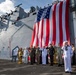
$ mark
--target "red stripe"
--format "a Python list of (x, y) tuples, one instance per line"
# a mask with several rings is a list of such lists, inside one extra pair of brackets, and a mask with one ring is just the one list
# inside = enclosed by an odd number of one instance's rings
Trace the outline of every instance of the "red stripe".
[(52, 42), (54, 46), (56, 42), (56, 6), (57, 4), (54, 5), (53, 16), (53, 39)]
[(34, 40), (35, 36), (36, 29), (36, 25), (34, 25), (34, 29), (33, 30), (31, 42), (30, 47), (34, 46), (33, 45)]
[(63, 36), (62, 23), (62, 8), (63, 2), (60, 3), (59, 12), (59, 28), (60, 36), (59, 34), (60, 38), (60, 46), (62, 46), (63, 42)]
[(39, 42), (38, 38), (39, 26), (39, 22), (37, 23), (38, 27), (37, 36), (36, 46), (38, 46)]
[(41, 31), (41, 46), (42, 48), (42, 44), (43, 32), (43, 28), (44, 20), (42, 20)]
[[(50, 26), (49, 22), (49, 19), (46, 19), (46, 40), (45, 45), (48, 46), (49, 40), (50, 29), (49, 24)], [(45, 34), (45, 33), (44, 32), (44, 34)]]
[(65, 19), (66, 31), (67, 40), (68, 40), (70, 44), (70, 38), (69, 25), (69, 0), (66, 0), (66, 10), (65, 14), (66, 12)]

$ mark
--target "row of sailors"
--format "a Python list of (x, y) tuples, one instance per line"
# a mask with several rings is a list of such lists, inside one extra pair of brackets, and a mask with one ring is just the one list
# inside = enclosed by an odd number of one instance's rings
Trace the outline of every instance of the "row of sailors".
[[(41, 64), (47, 64), (48, 62), (48, 55), (50, 58), (50, 63), (51, 61), (50, 65), (53, 65), (53, 60), (54, 62), (53, 58), (54, 60), (55, 49), (52, 45), (51, 43), (50, 46), (51, 47), (46, 47), (44, 46), (43, 48), (35, 47), (37, 48), (34, 47), (30, 48), (26, 48), (22, 49), (21, 47), (18, 51), (19, 52), (14, 54), (16, 55), (13, 55), (13, 58), (17, 57), (15, 58), (17, 58), (18, 55), (18, 59), (20, 57), (24, 58), (24, 63), (28, 63), (29, 61), (28, 60), (30, 59), (31, 64), (35, 64), (33, 63), (37, 62), (37, 64), (43, 63)], [(59, 56), (58, 57), (60, 65), (61, 63), (61, 58), (59, 57), (62, 57), (62, 51), (60, 47), (57, 47), (58, 51), (57, 49), (58, 52), (57, 52)], [(16, 61), (16, 59), (14, 60)], [(19, 61), (19, 63), (20, 63), (20, 62)], [(22, 62), (21, 61), (21, 63), (22, 63)]]
[[(74, 61), (76, 64), (76, 60), (75, 62), (76, 58), (75, 60), (74, 58), (76, 57), (76, 52), (73, 45), (72, 46), (72, 47), (67, 44), (67, 42), (64, 42), (64, 44), (62, 48), (60, 46), (56, 47), (52, 46), (52, 44), (50, 44), (50, 47), (45, 47), (45, 46), (42, 48), (36, 47), (35, 49), (35, 47), (23, 49), (23, 51), (21, 47), (18, 51), (18, 63), (21, 64), (22, 62), (22, 58), (24, 58), (24, 63), (28, 63), (28, 59), (29, 55), (31, 57), (29, 58), (32, 65), (36, 62), (38, 64), (43, 63), (41, 64), (45, 64), (44, 65), (48, 63), (48, 56), (50, 56), (50, 65), (53, 66), (54, 60), (54, 56), (56, 52), (54, 51), (57, 51), (57, 57), (56, 57), (58, 60), (58, 66), (61, 66), (63, 62), (63, 57), (64, 57), (65, 71), (66, 73), (67, 71), (71, 72), (71, 61), (71, 57), (74, 56), (73, 59), (73, 63)], [(67, 67), (67, 66), (70, 67), (68, 70)]]
[[(53, 60), (52, 59), (56, 58), (58, 61), (57, 61), (59, 63), (58, 65), (61, 65), (63, 63), (62, 58), (63, 58), (63, 52), (62, 50), (61, 47), (58, 46), (58, 47), (53, 47), (51, 43), (49, 48), (51, 48), (50, 50), (49, 49), (47, 49), (48, 47), (46, 49), (44, 48), (44, 51), (38, 47), (38, 48), (37, 47), (36, 48), (34, 47), (34, 48), (25, 48), (25, 49), (23, 49), (21, 48), (21, 49), (23, 53), (22, 53), (22, 57), (24, 57), (26, 59), (26, 61), (24, 61), (24, 63), (27, 63), (31, 61), (31, 63), (33, 63), (33, 61), (32, 60), (30, 60), (32, 58), (32, 54), (34, 57), (33, 59), (35, 59), (37, 63), (37, 58), (40, 64), (42, 59), (42, 54), (45, 54), (46, 55), (46, 63), (50, 62), (51, 61), (51, 64)], [(72, 50), (73, 50), (73, 58), (72, 58), (72, 64), (76, 64), (76, 51), (74, 45), (72, 44)], [(12, 56), (12, 61), (14, 60), (15, 62), (18, 55), (18, 52), (16, 50), (15, 53), (13, 54), (13, 56)], [(51, 58), (50, 61), (47, 60), (48, 58)], [(54, 50), (53, 51), (51, 49), (53, 48)], [(50, 50), (52, 51), (50, 52)], [(38, 59), (40, 57), (40, 59)], [(46, 52), (44, 53), (44, 52)], [(50, 56), (50, 55), (52, 55)], [(38, 56), (40, 56), (38, 57)], [(47, 50), (46, 50), (47, 49)], [(56, 51), (57, 51), (57, 52)], [(52, 57), (51, 57), (52, 56)], [(54, 56), (54, 57), (53, 56)], [(31, 57), (31, 58), (30, 57)], [(52, 58), (53, 57), (53, 58)]]

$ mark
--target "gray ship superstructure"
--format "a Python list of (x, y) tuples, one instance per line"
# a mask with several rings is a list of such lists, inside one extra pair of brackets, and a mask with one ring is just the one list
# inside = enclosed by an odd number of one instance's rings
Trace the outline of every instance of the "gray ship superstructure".
[(30, 45), (31, 38), (33, 29), (33, 27), (36, 15), (37, 10), (36, 10), (33, 12), (29, 13), (25, 13), (23, 9), (20, 7), (19, 7), (13, 12), (10, 13), (12, 14), (7, 14), (7, 17), (6, 15), (2, 15), (3, 19), (1, 19), (0, 24), (0, 58), (6, 58), (4, 59), (8, 58), (6, 59), (10, 58), (13, 47), (14, 49), (17, 45), (18, 46), (23, 48), (31, 46)]

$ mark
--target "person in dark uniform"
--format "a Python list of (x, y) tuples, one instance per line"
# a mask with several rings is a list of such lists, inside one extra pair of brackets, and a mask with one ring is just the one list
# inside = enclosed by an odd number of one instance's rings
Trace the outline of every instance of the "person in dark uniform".
[(46, 64), (48, 64), (48, 58), (49, 52), (47, 48), (47, 51), (46, 60)]
[(49, 48), (48, 46), (46, 49), (49, 49), (50, 61), (50, 66), (53, 66), (53, 62), (55, 50), (52, 45), (51, 43)]
[(40, 51), (38, 46), (36, 49), (36, 55), (37, 65), (40, 64)]
[(75, 65), (76, 64), (75, 53), (75, 47), (73, 43), (72, 46), (73, 54), (72, 61), (72, 65)]
[(30, 55), (31, 59), (31, 64), (32, 66), (35, 62), (35, 54), (36, 48), (35, 47), (33, 48), (32, 46)]
[(42, 64), (42, 50), (40, 50), (40, 64)]
[(33, 49), (33, 52), (34, 58), (33, 59), (35, 64), (36, 53), (35, 55), (36, 51), (36, 47), (35, 46), (31, 49)]
[(58, 66), (62, 66), (62, 58), (63, 52), (60, 46), (60, 44), (58, 44), (57, 48), (56, 46), (57, 51), (58, 61)]

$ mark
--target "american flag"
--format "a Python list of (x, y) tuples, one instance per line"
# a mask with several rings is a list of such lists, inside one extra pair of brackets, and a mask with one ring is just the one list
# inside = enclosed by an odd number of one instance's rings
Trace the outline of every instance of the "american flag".
[(48, 46), (50, 44), (56, 45), (60, 44), (61, 47), (63, 43), (63, 41), (67, 41), (66, 40), (70, 42), (69, 26), (69, 0), (65, 0), (63, 1), (62, 1), (58, 3), (56, 3), (51, 6), (49, 6), (39, 10), (37, 14), (36, 22), (35, 22), (33, 31), (32, 35), (31, 44), (29, 45), (34, 46), (40, 46), (38, 47)]

